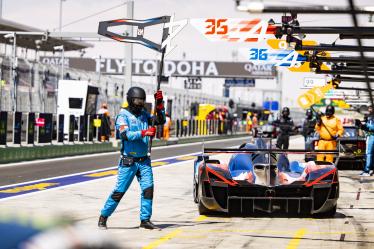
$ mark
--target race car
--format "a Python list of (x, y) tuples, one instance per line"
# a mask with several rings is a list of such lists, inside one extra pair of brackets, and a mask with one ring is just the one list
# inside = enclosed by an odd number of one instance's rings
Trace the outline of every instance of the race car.
[(366, 140), (364, 136), (363, 131), (354, 126), (344, 126), (344, 133), (342, 137), (338, 139), (339, 158), (337, 164), (338, 169), (356, 169), (361, 170), (364, 168), (365, 164)]
[[(336, 165), (339, 170), (349, 169), (350, 170), (362, 170), (365, 164), (366, 140), (362, 130), (354, 126), (343, 126), (344, 130), (343, 136), (337, 139), (337, 148), (340, 153), (336, 155), (335, 160)], [(318, 150), (318, 140), (319, 142), (318, 134), (315, 134), (314, 138), (309, 140), (308, 143), (311, 143), (314, 150)], [(316, 160), (315, 154), (309, 154), (305, 156), (307, 161), (312, 160)]]
[(270, 123), (267, 123), (259, 127), (259, 133), (264, 135), (265, 136), (275, 138), (277, 137), (277, 132), (278, 134), (276, 127)]
[[(204, 153), (194, 162), (194, 172), (193, 185), (194, 200), (198, 205), (199, 214), (208, 214), (212, 212), (223, 212), (233, 215), (254, 215), (260, 213), (284, 213), (292, 215), (316, 215), (329, 217), (335, 215), (339, 193), (339, 183), (337, 167), (332, 163), (314, 161), (304, 162), (304, 153), (310, 153), (303, 150), (289, 150), (267, 149), (258, 138), (254, 143), (243, 144), (239, 149), (204, 149)], [(229, 157), (226, 164), (223, 159), (212, 159), (211, 154)], [(336, 151), (324, 151), (324, 153), (336, 153)], [(299, 158), (299, 160), (292, 159)]]

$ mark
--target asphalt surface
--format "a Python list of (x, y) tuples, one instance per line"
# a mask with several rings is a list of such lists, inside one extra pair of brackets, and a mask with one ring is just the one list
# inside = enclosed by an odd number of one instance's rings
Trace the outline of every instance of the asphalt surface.
[[(70, 174), (105, 168), (117, 165), (118, 164), (119, 152), (96, 154), (89, 157), (83, 156), (79, 156), (54, 160), (40, 160), (35, 162), (25, 163), (16, 163), (8, 166), (0, 165), (0, 186), (24, 182)], [(173, 145), (153, 148), (152, 153), (152, 160), (168, 157), (200, 152), (202, 148), (202, 142), (189, 144)], [(251, 138), (249, 137), (243, 137), (241, 138), (237, 138), (224, 140), (210, 141), (206, 142), (205, 144), (210, 147), (229, 147), (239, 145)]]
[[(362, 178), (358, 176), (359, 171), (339, 171), (340, 181), (340, 194), (336, 216), (331, 218), (291, 217), (274, 215), (235, 217), (220, 215), (205, 216), (198, 213), (197, 206), (193, 201), (192, 192), (193, 159), (154, 168), (155, 189), (152, 221), (163, 229), (159, 231), (147, 231), (139, 228), (139, 210), (140, 188), (135, 179), (108, 222), (108, 230), (97, 230), (97, 222), (100, 211), (106, 199), (115, 185), (116, 179), (115, 175), (81, 184), (75, 184), (54, 189), (44, 190), (40, 183), (37, 187), (41, 190), (32, 194), (26, 194), (11, 198), (1, 200), (1, 208), (26, 214), (47, 217), (70, 216), (86, 229), (91, 229), (92, 241), (97, 238), (95, 231), (112, 238), (123, 248), (163, 249), (174, 248), (219, 248), (223, 249), (232, 248), (295, 249), (336, 248), (345, 249), (360, 248), (374, 248), (374, 177)], [(301, 148), (303, 141), (303, 137), (291, 138), (291, 148)], [(9, 191), (26, 191), (26, 187), (13, 187)], [(79, 236), (70, 236), (72, 242), (77, 243)], [(53, 184), (55, 180), (46, 180), (45, 183)], [(216, 155), (218, 160), (227, 155)], [(74, 235), (74, 230), (69, 230), (69, 235)], [(240, 144), (240, 140), (235, 142)]]

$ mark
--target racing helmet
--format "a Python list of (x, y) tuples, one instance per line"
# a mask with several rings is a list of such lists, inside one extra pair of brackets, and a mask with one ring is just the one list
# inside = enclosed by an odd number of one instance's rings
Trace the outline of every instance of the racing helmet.
[(311, 109), (307, 109), (306, 111), (306, 115), (308, 119), (312, 119), (313, 115), (313, 113)]
[(144, 107), (145, 104), (146, 94), (143, 88), (137, 87), (132, 87), (128, 90), (127, 95), (127, 101), (129, 105), (130, 112), (134, 113), (135, 114), (140, 114), (140, 113)]
[(326, 108), (326, 111), (325, 112), (327, 117), (330, 117), (334, 115), (335, 111), (335, 110), (334, 106), (330, 105), (329, 104)]
[(290, 113), (290, 109), (288, 107), (284, 107), (282, 110), (282, 115), (284, 118), (289, 117)]

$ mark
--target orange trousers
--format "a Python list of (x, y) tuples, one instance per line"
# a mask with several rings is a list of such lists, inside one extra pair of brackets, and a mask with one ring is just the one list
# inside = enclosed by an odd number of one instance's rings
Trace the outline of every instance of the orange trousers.
[[(318, 150), (336, 150), (337, 142), (333, 140), (334, 141), (319, 140), (318, 145)], [(317, 161), (322, 161), (333, 162), (334, 158), (334, 155), (332, 154), (318, 154), (317, 157)]]
[(246, 132), (249, 133), (250, 133), (252, 129), (252, 125), (248, 125), (247, 123), (246, 128)]
[(168, 140), (170, 136), (170, 131), (168, 127), (164, 127), (163, 132), (163, 138), (164, 140)]

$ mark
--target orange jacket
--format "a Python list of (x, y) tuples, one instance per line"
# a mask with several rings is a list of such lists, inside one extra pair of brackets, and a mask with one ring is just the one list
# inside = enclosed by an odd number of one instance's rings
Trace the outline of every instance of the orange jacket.
[[(321, 117), (323, 124), (319, 125), (317, 124), (315, 127), (316, 130), (319, 134), (321, 139), (326, 140), (331, 140), (334, 138), (330, 136), (332, 135), (333, 136), (339, 135), (337, 136), (342, 136), (344, 132), (344, 129), (341, 123), (341, 120), (338, 118), (334, 116), (328, 118), (325, 116)], [(327, 126), (328, 132), (326, 129)]]

